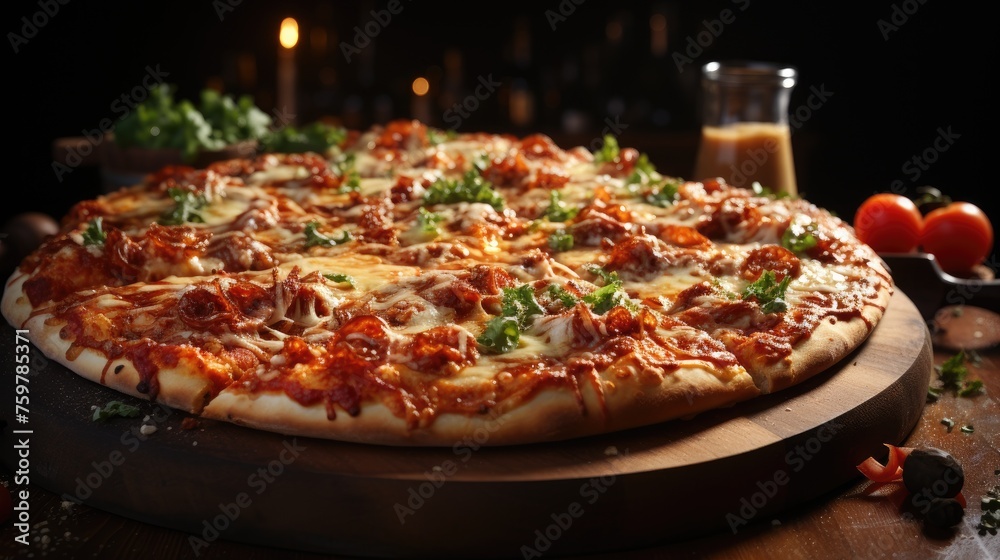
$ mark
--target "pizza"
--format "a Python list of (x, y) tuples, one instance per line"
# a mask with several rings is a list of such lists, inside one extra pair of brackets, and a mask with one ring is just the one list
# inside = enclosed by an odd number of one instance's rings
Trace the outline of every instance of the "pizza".
[(457, 133), (405, 120), (342, 133), (323, 153), (264, 153), (198, 167), (170, 166), (148, 176), (142, 183), (77, 203), (61, 221), (61, 229), (25, 259), (5, 284), (2, 314), (44, 353), (85, 379), (196, 415), (278, 433), (375, 444), (449, 446), (475, 433), (488, 435), (486, 445), (509, 445), (574, 438), (675, 421), (789, 388), (829, 368), (860, 346), (882, 318), (894, 287), (891, 276), (875, 252), (856, 238), (850, 225), (802, 198), (775, 195), (759, 185), (739, 189), (719, 179), (687, 180), (658, 173), (646, 155), (606, 137), (600, 151), (560, 147), (544, 134)]

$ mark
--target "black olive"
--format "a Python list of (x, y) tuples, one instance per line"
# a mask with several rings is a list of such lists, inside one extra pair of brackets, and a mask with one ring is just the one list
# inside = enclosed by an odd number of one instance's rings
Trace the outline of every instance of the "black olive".
[(930, 503), (926, 514), (924, 520), (927, 525), (937, 528), (948, 528), (959, 524), (962, 520), (964, 516), (964, 509), (956, 499), (952, 498), (934, 498)]
[(954, 457), (942, 450), (935, 448), (914, 449), (903, 463), (903, 482), (909, 492), (914, 495), (924, 495), (927, 499), (936, 498), (952, 498), (960, 492), (964, 484), (964, 473), (962, 467)]

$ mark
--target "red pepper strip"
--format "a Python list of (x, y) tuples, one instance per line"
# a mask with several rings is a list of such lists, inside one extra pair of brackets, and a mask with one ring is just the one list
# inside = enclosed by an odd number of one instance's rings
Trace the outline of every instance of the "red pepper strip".
[(871, 456), (856, 467), (864, 476), (873, 481), (883, 483), (897, 481), (902, 479), (902, 464), (913, 448), (896, 447), (890, 444), (884, 444), (889, 450), (889, 454), (886, 465), (883, 465)]
[(967, 503), (965, 498), (963, 494), (960, 491), (955, 497), (955, 499), (959, 502), (963, 509), (967, 508)]

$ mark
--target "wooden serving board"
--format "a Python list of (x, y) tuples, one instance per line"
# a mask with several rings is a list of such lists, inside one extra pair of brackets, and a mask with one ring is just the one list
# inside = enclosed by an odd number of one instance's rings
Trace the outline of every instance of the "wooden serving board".
[[(31, 349), (29, 423), (14, 424), (13, 402), (0, 406), (5, 422), (0, 451), (8, 468), (16, 466), (14, 429), (31, 429), (31, 483), (122, 516), (190, 532), (193, 553), (219, 538), (307, 551), (363, 556), (484, 557), (531, 557), (636, 548), (712, 532), (738, 531), (752, 523), (769, 522), (777, 512), (828, 493), (859, 476), (854, 466), (870, 455), (884, 455), (883, 443), (900, 444), (919, 420), (932, 370), (930, 337), (924, 320), (908, 297), (897, 292), (873, 335), (856, 351), (827, 372), (783, 392), (689, 419), (576, 441), (495, 448), (477, 445), (489, 435), (478, 433), (450, 448), (393, 448), (290, 437), (204, 420), (196, 429), (181, 429), (185, 414), (122, 395), (82, 379)], [(158, 429), (148, 436), (139, 432), (142, 418), (120, 418), (103, 424), (91, 421), (92, 407), (115, 399), (139, 405)], [(2, 334), (4, 394), (13, 395), (14, 331), (8, 326)]]

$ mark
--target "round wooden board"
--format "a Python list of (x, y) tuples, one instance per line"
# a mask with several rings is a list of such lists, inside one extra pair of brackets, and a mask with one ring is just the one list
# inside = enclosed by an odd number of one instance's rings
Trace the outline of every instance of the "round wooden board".
[[(870, 455), (884, 453), (883, 443), (902, 443), (921, 415), (932, 368), (930, 337), (925, 323), (908, 297), (897, 292), (871, 338), (836, 366), (798, 387), (691, 419), (567, 442), (495, 448), (478, 446), (487, 433), (474, 434), (451, 448), (391, 448), (285, 436), (204, 420), (196, 429), (181, 429), (185, 414), (124, 396), (78, 377), (31, 348), (29, 424), (13, 424), (13, 405), (5, 405), (2, 451), (7, 468), (16, 467), (14, 429), (30, 429), (31, 481), (73, 500), (134, 519), (190, 532), (193, 553), (219, 538), (300, 550), (360, 556), (423, 556), (530, 557), (636, 548), (717, 531), (737, 531), (749, 524), (770, 520), (775, 513), (826, 493), (859, 476), (854, 466)], [(119, 418), (103, 424), (91, 420), (92, 407), (115, 399), (139, 405), (158, 430), (146, 436), (138, 430), (143, 418)], [(7, 327), (2, 340), (5, 394), (13, 395), (14, 331)]]

